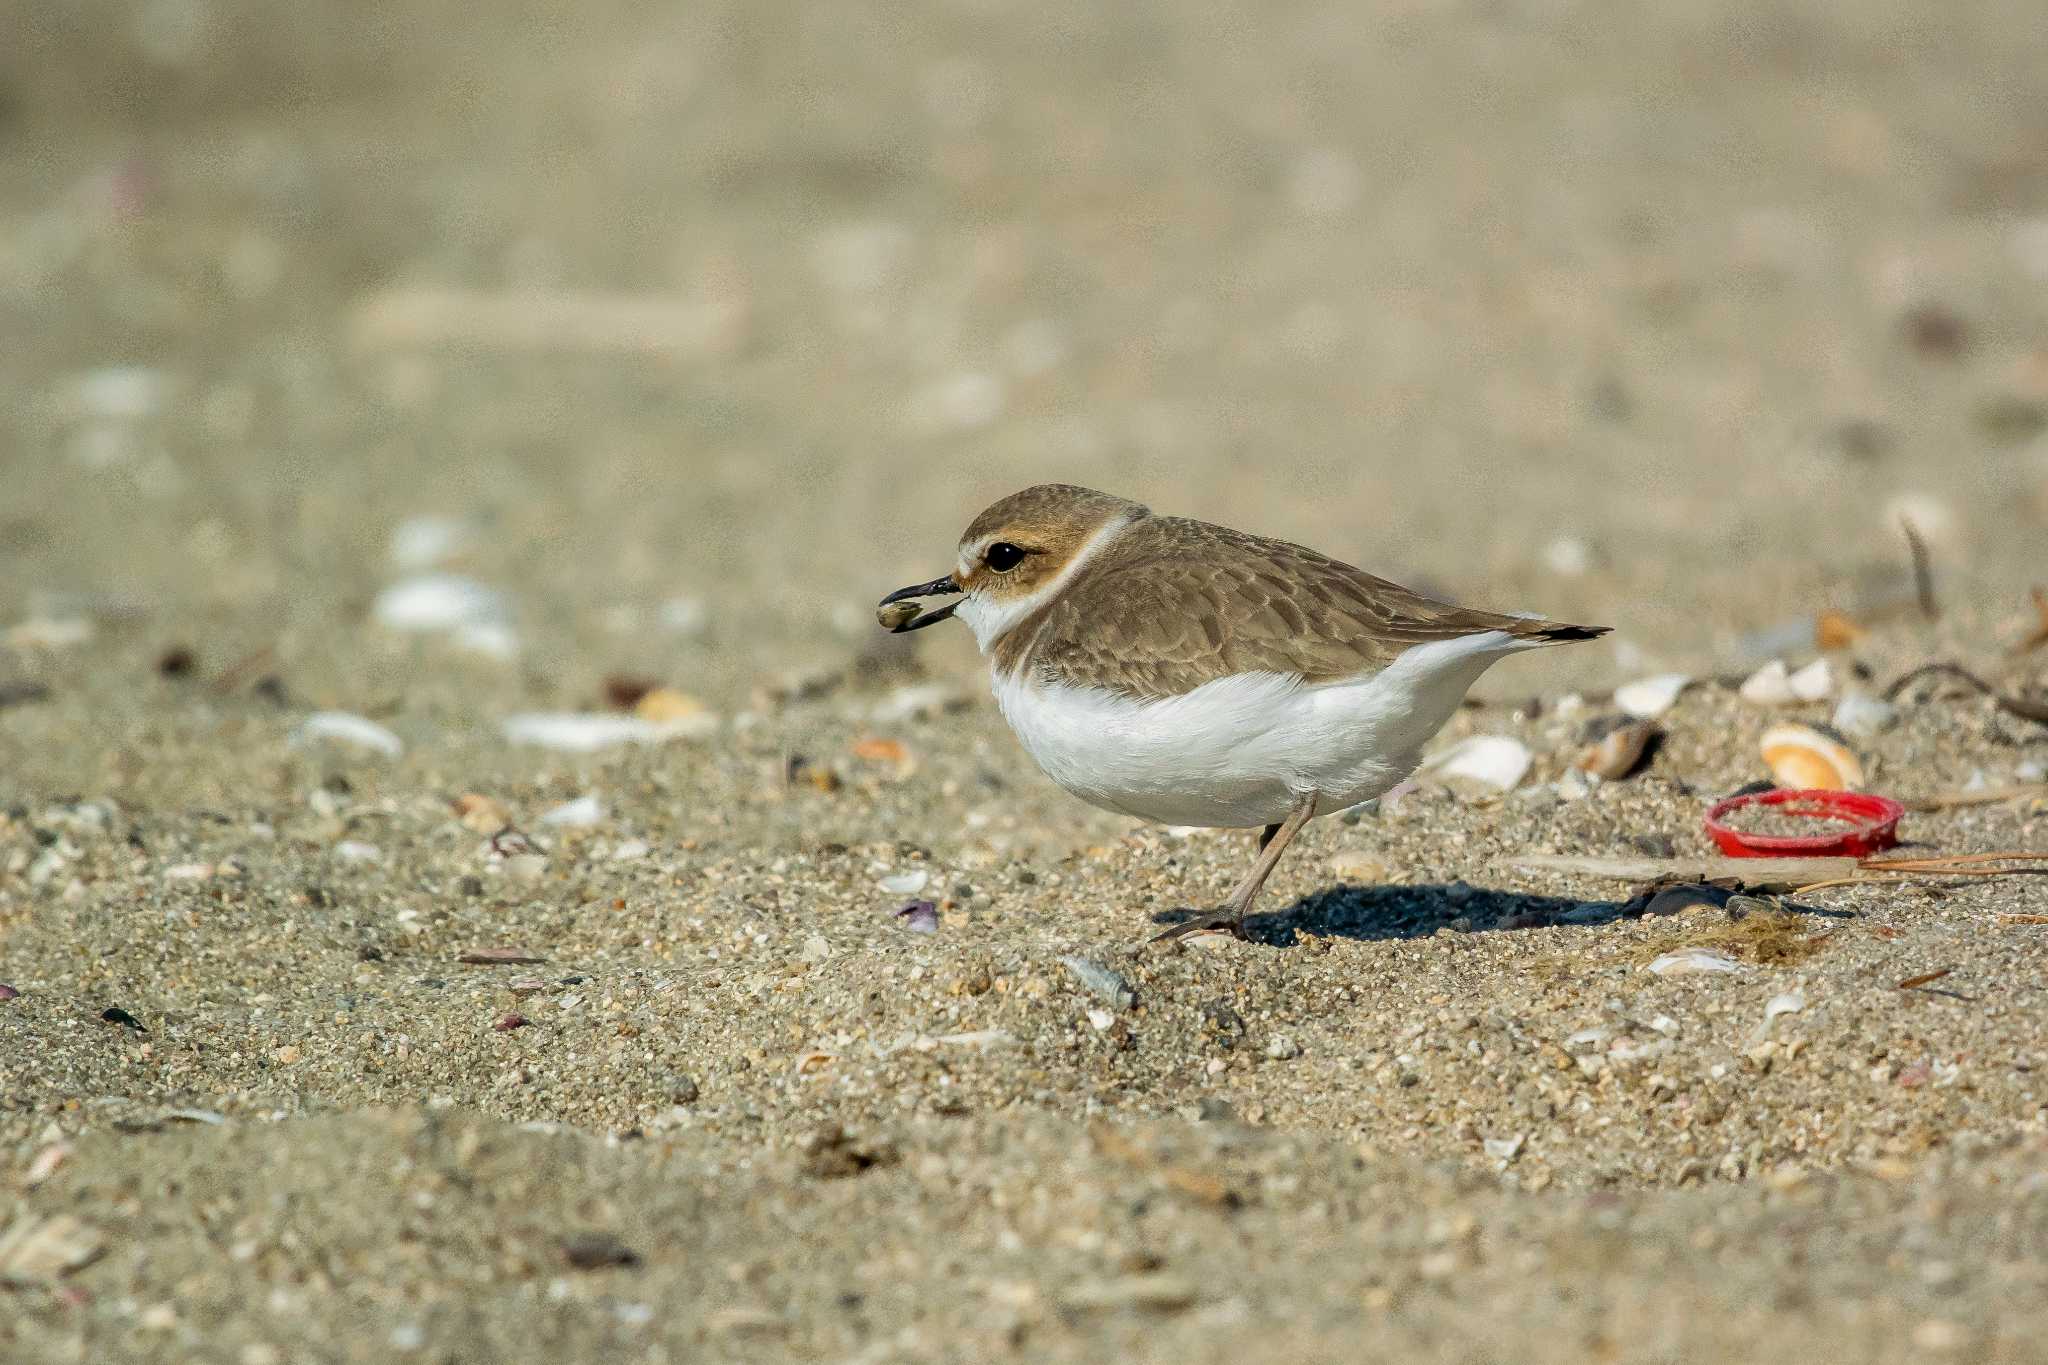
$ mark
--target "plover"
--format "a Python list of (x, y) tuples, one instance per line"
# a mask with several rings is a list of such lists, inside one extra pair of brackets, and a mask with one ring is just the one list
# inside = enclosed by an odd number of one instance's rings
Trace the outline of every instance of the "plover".
[[(1308, 820), (1381, 795), (1415, 772), (1424, 746), (1491, 663), (1517, 651), (1597, 637), (1608, 629), (1463, 608), (1436, 601), (1305, 547), (1190, 519), (1158, 516), (1136, 502), (1078, 486), (1047, 483), (1004, 497), (977, 516), (962, 537), (951, 573), (890, 593), (877, 608), (881, 624), (900, 633), (958, 616), (991, 664), (993, 692), (1011, 729), (1044, 772), (1069, 793), (1106, 810), (1169, 825), (1262, 829), (1257, 858), (1217, 914), (1177, 925), (1159, 939), (1212, 928), (1235, 933), (1290, 842)], [(930, 610), (916, 604), (939, 595), (954, 599)]]

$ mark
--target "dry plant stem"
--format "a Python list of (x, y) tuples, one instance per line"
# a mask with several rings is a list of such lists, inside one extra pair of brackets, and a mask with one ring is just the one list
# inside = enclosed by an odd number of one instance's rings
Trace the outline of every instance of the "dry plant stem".
[(2029, 783), (1971, 790), (1961, 790), (1935, 794), (1927, 797), (1903, 800), (1908, 809), (1918, 812), (1929, 812), (2023, 800), (2031, 797), (2048, 795), (2048, 783)]
[(1940, 612), (1934, 591), (1929, 551), (1924, 540), (1910, 519), (1902, 517), (1900, 524), (1911, 551), (1915, 588), (1920, 610), (1924, 618), (1931, 621), (1939, 618)]
[(1887, 687), (1883, 695), (1886, 701), (1895, 701), (1905, 688), (1924, 677), (1937, 675), (1951, 677), (1972, 687), (1981, 694), (1992, 697), (2000, 709), (2011, 715), (2048, 725), (2048, 704), (2007, 696), (1974, 674), (1958, 665), (1948, 662), (1935, 662), (1916, 667), (1900, 677)]

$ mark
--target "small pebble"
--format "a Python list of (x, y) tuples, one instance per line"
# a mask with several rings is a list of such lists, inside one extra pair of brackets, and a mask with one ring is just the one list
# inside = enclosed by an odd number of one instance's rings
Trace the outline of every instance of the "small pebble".
[(493, 1030), (501, 1033), (513, 1031), (526, 1026), (529, 1022), (525, 1016), (515, 1012), (501, 1015), (493, 1024)]
[(886, 876), (880, 879), (877, 885), (884, 891), (893, 895), (915, 895), (924, 890), (930, 881), (930, 873), (920, 869)]
[(615, 1237), (604, 1233), (584, 1233), (568, 1239), (561, 1244), (562, 1255), (567, 1263), (575, 1269), (586, 1270), (638, 1266), (642, 1258)]

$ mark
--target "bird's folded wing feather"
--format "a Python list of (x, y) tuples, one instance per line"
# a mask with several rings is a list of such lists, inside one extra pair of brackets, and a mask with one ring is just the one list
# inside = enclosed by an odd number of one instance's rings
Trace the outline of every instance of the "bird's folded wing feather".
[(1317, 682), (1369, 674), (1415, 645), (1497, 631), (1535, 642), (1556, 624), (1440, 603), (1308, 549), (1200, 523), (1161, 518), (1141, 523), (1018, 635), (1028, 635), (1038, 671), (1051, 679), (1107, 685), (1151, 700), (1180, 695), (1216, 678), (1244, 672), (1273, 672)]

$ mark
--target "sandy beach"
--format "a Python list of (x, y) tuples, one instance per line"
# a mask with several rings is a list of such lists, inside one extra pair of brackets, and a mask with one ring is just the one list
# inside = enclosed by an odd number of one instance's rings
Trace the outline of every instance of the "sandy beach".
[[(2037, 90), (2048, 38), (2027, 4), (1337, 6), (618, 4), (260, 6), (240, 0), (1, 6), (0, 445), (0, 1356), (11, 1362), (728, 1361), (2039, 1361), (2048, 1320), (2048, 878), (1923, 878), (1644, 910), (1640, 880), (1530, 866), (1528, 857), (1704, 858), (1706, 807), (1770, 773), (1760, 743), (1773, 726), (1838, 727), (1867, 788), (1906, 802), (1902, 854), (2048, 852), (2048, 607), (2048, 135)], [(949, 568), (960, 528), (994, 496), (1058, 478), (1307, 544), (1458, 602), (1615, 626), (1612, 637), (1501, 664), (1436, 744), (1491, 737), (1528, 761), (1506, 784), (1439, 779), (1309, 826), (1270, 883), (1248, 937), (1147, 948), (1151, 934), (1221, 897), (1252, 856), (1247, 833), (1147, 827), (1078, 803), (1037, 773), (1004, 725), (965, 630), (882, 635), (875, 599)], [(1640, 768), (1600, 781), (1579, 761), (1623, 716), (1617, 687), (1682, 676)], [(1886, 690), (1929, 661), (1955, 663), (2013, 705), (1948, 675)], [(1777, 660), (1812, 699), (1744, 685)]]

